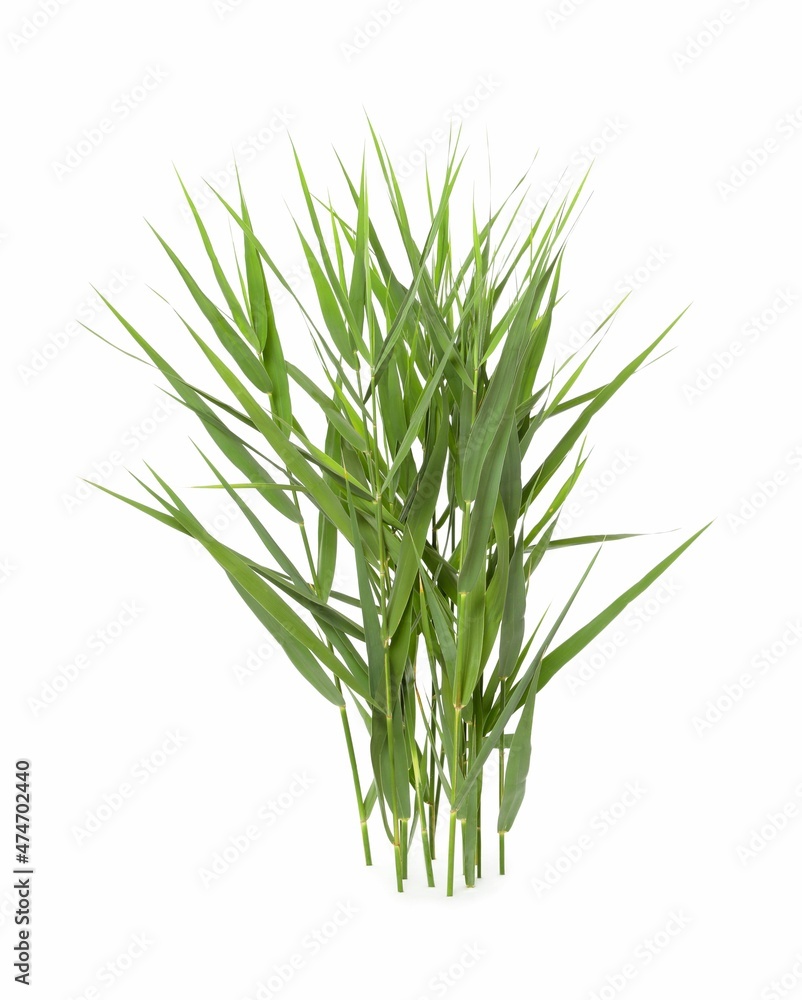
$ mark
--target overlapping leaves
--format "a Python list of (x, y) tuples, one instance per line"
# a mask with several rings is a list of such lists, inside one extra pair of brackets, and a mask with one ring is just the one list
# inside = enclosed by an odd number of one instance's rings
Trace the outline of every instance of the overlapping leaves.
[[(154, 471), (156, 489), (140, 481), (150, 500), (120, 499), (201, 543), (305, 680), (341, 710), (368, 860), (367, 820), (376, 802), (394, 851), (399, 890), (406, 878), (409, 844), (418, 827), (430, 885), (439, 812), (449, 814), (447, 890), (453, 892), (457, 824), (462, 829), (462, 868), (467, 885), (481, 872), (482, 767), (497, 752), (501, 769), (498, 829), (502, 839), (518, 814), (531, 766), (535, 697), (552, 676), (586, 647), (699, 536), (693, 534), (582, 627), (561, 639), (566, 618), (604, 543), (633, 535), (557, 537), (558, 513), (583, 473), (582, 439), (593, 417), (652, 359), (673, 323), (610, 381), (579, 392), (591, 351), (544, 369), (559, 302), (564, 235), (581, 190), (514, 236), (519, 184), (502, 207), (481, 224), (474, 211), (460, 255), (450, 219), (463, 160), (452, 147), (438, 194), (425, 176), (430, 222), (417, 239), (401, 185), (384, 147), (373, 132), (372, 144), (396, 227), (397, 263), (381, 241), (369, 207), (367, 165), (353, 179), (341, 164), (348, 206), (341, 212), (314, 196), (296, 155), (306, 223), (297, 227), (314, 294), (301, 299), (256, 235), (241, 188), (235, 205), (217, 195), (240, 243), (233, 268), (219, 256), (196, 206), (184, 188), (211, 273), (196, 279), (170, 244), (157, 235), (204, 322), (181, 318), (188, 337), (205, 358), (220, 387), (211, 392), (190, 384), (130, 322), (106, 303), (146, 358), (165, 378), (176, 399), (195, 414), (235, 477), (203, 454), (215, 488), (224, 490), (242, 512), (261, 548), (245, 555), (212, 536), (170, 485)], [(572, 596), (532, 627), (528, 597), (537, 568), (564, 548), (587, 545), (598, 549)], [(320, 362), (317, 375), (287, 361), (270, 289), (281, 288), (299, 308)], [(371, 779), (365, 792), (349, 721), (349, 705), (365, 728)], [(315, 443), (303, 425), (312, 411), (326, 424), (325, 439)], [(306, 562), (296, 565), (285, 542), (287, 531), (298, 532)], [(354, 567), (354, 587), (338, 591), (336, 569), (343, 562)], [(555, 444), (535, 461), (543, 430), (562, 424)]]

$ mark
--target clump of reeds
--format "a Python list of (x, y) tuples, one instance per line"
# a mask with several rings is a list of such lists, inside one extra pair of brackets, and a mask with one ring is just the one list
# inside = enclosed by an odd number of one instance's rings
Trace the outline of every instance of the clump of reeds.
[[(404, 259), (392, 262), (370, 213), (366, 164), (355, 179), (341, 165), (352, 201), (339, 211), (312, 196), (299, 161), (296, 165), (312, 232), (300, 235), (317, 301), (302, 303), (254, 231), (242, 191), (236, 208), (217, 195), (242, 239), (234, 268), (227, 271), (185, 189), (218, 289), (203, 288), (159, 235), (206, 323), (203, 335), (185, 319), (186, 331), (223, 385), (225, 398), (189, 383), (110, 303), (106, 303), (182, 403), (194, 412), (235, 475), (203, 456), (215, 480), (246, 517), (261, 548), (248, 555), (210, 535), (175, 489), (151, 469), (160, 490), (140, 483), (157, 505), (119, 497), (198, 541), (224, 570), (237, 592), (307, 681), (341, 713), (367, 863), (371, 862), (368, 820), (376, 811), (394, 851), (398, 890), (402, 890), (413, 836), (418, 832), (429, 885), (441, 815), (447, 822), (447, 894), (452, 895), (460, 831), (460, 869), (469, 887), (481, 873), (487, 802), (481, 782), (490, 754), (498, 754), (498, 863), (504, 872), (505, 840), (522, 803), (530, 765), (533, 715), (538, 692), (699, 536), (693, 535), (577, 631), (555, 644), (560, 629), (604, 542), (631, 535), (556, 537), (560, 510), (583, 472), (583, 438), (593, 416), (647, 363), (674, 323), (608, 382), (586, 391), (576, 389), (592, 350), (545, 371), (544, 356), (554, 325), (566, 228), (581, 189), (516, 235), (516, 191), (489, 217), (452, 220), (453, 194), (464, 159), (450, 148), (443, 184), (433, 192), (426, 172), (429, 224), (422, 239), (414, 234), (401, 188), (384, 146), (371, 133)], [(597, 552), (559, 612), (530, 623), (526, 597), (542, 561), (559, 548), (590, 545)], [(286, 360), (271, 300), (271, 284), (294, 298), (320, 358), (320, 373), (305, 372)], [(356, 568), (355, 593), (334, 590), (335, 566), (343, 553)], [(306, 565), (293, 563), (282, 540), (289, 530), (300, 533)], [(563, 430), (537, 463), (532, 446), (556, 425)], [(469, 249), (463, 259), (454, 259), (453, 221), (462, 225)], [(304, 430), (311, 413), (325, 421), (325, 437), (314, 442)], [(371, 769), (366, 779), (355, 747), (361, 734)]]

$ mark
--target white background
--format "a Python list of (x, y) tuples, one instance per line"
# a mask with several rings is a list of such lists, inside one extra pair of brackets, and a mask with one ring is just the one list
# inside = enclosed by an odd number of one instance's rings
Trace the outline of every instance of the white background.
[[(371, 25), (383, 2), (330, 4), (53, 1), (8, 0), (2, 12), (3, 178), (0, 219), (3, 302), (2, 758), (0, 853), (0, 978), (3, 997), (24, 989), (13, 984), (13, 762), (32, 759), (34, 896), (32, 996), (53, 1000), (98, 996), (235, 1000), (272, 995), (294, 954), (302, 960), (277, 995), (401, 999), (490, 996), (755, 998), (799, 995), (802, 756), (800, 752), (800, 398), (802, 87), (799, 76), (800, 8), (791, 0), (696, 4), (606, 0), (488, 4), (402, 0)], [(257, 230), (288, 272), (302, 259), (286, 206), (300, 208), (288, 129), (317, 192), (343, 196), (332, 145), (358, 170), (368, 112), (398, 164), (428, 145), (434, 170), (443, 168), (448, 117), (464, 118), (463, 204), (486, 189), (486, 146), (499, 199), (540, 151), (531, 174), (533, 203), (568, 170), (559, 194), (580, 178), (592, 146), (591, 198), (571, 239), (556, 341), (565, 342), (626, 287), (635, 289), (598, 356), (601, 374), (634, 355), (692, 300), (670, 342), (673, 352), (634, 381), (599, 421), (572, 531), (680, 530), (607, 550), (572, 621), (578, 625), (696, 527), (716, 523), (636, 608), (548, 686), (539, 702), (529, 795), (508, 844), (508, 876), (497, 877), (492, 842), (476, 891), (427, 890), (417, 856), (405, 896), (395, 895), (390, 848), (373, 828), (374, 868), (364, 868), (338, 713), (302, 683), (208, 559), (179, 537), (78, 481), (96, 472), (110, 488), (138, 491), (123, 466), (142, 476), (146, 460), (181, 488), (208, 481), (188, 436), (201, 437), (189, 415), (167, 410), (155, 375), (72, 324), (81, 319), (127, 347), (118, 327), (91, 302), (94, 283), (183, 369), (201, 371), (194, 351), (147, 285), (184, 304), (178, 278), (142, 220), (145, 215), (193, 266), (203, 252), (184, 214), (171, 162), (199, 193), (206, 177), (231, 194), (230, 151), (236, 150)], [(253, 825), (259, 836), (220, 878), (203, 880), (201, 870)], [(238, 537), (217, 494), (198, 491), (189, 498), (224, 538)], [(310, 357), (291, 307), (277, 306), (291, 357)], [(89, 836), (86, 823), (124, 783), (133, 794)], [(210, 199), (202, 211), (216, 238), (226, 240), (228, 225)], [(421, 169), (404, 181), (411, 200), (422, 206)], [(74, 158), (86, 130), (101, 142)], [(299, 269), (299, 295), (314, 293)]]

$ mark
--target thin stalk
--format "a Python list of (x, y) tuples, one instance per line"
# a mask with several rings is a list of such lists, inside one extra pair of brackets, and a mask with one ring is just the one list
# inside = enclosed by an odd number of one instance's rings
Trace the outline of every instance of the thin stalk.
[(426, 823), (421, 773), (420, 760), (415, 739), (414, 729), (410, 729), (405, 725), (405, 729), (414, 778), (416, 801), (421, 828), (421, 838), (427, 877), (428, 887), (434, 887), (434, 879), (429, 838)]
[[(502, 730), (499, 746), (499, 810), (504, 797), (505, 767), (504, 734)], [(499, 831), (499, 874), (505, 875), (505, 832)], [(507, 678), (502, 678), (500, 683), (501, 689), (501, 705), (502, 713), (506, 705), (507, 683)]]
[[(448, 876), (446, 884), (446, 896), (454, 896), (454, 848), (456, 843), (457, 817), (457, 798), (458, 778), (460, 767), (460, 738), (462, 731), (461, 717), (462, 711), (459, 688), (460, 680), (457, 677), (457, 689), (454, 693), (454, 721), (451, 774), (451, 813), (449, 817), (448, 834)], [(459, 608), (457, 619), (458, 624), (462, 618), (465, 601), (465, 595), (460, 593), (458, 600)]]
[[(435, 818), (438, 818), (443, 788), (443, 784), (438, 771), (437, 785), (435, 795)], [(439, 767), (444, 768), (446, 764), (446, 750), (442, 745), (439, 754)]]
[(396, 781), (395, 745), (393, 724), (391, 675), (389, 651), (389, 640), (386, 633), (386, 601), (384, 595), (385, 584), (384, 577), (384, 551), (381, 523), (381, 514), (378, 513), (380, 536), (380, 558), (382, 562), (382, 634), (384, 645), (384, 672), (386, 707), (385, 719), (387, 732), (389, 767), (391, 788), (391, 804), (393, 815), (393, 842), (396, 865), (396, 878), (398, 891), (403, 893), (403, 882), (404, 874), (398, 806), (398, 799)]
[(430, 843), (423, 816), (423, 807), (421, 804), (421, 833), (427, 881), (428, 887), (435, 887), (435, 881), (432, 862), (433, 856)]
[[(345, 703), (341, 707), (341, 715), (357, 801), (363, 844), (366, 866), (372, 866), (372, 860), (367, 819), (355, 755), (350, 725)], [(342, 693), (341, 679), (335, 677), (335, 683), (338, 689)]]
[(403, 817), (400, 821), (400, 841), (401, 859), (402, 879), (406, 880), (408, 877), (408, 828), (409, 820)]
[[(469, 829), (468, 825), (471, 815), (473, 792), (469, 794), (466, 806), (466, 816), (462, 818), (463, 846), (463, 873), (466, 885), (472, 888), (475, 884), (475, 872), (476, 864), (475, 849), (471, 850), (470, 838), (467, 834)], [(473, 718), (465, 722), (465, 738), (464, 769), (466, 774), (473, 759), (474, 733), (475, 726)]]
[[(302, 538), (306, 556), (313, 578), (315, 590), (318, 591), (318, 583), (314, 560), (305, 524), (302, 522), (299, 527)], [(296, 493), (295, 498), (295, 503), (300, 515), (301, 513), (300, 506), (298, 498)]]
[[(476, 781), (476, 878), (482, 878), (482, 774), (481, 771)], [(482, 700), (483, 690), (482, 678), (480, 677), (478, 686), (474, 694), (474, 716), (476, 721), (473, 730), (474, 745), (473, 752), (474, 758), (478, 757), (479, 752), (482, 748), (482, 735), (484, 723), (484, 717), (482, 713)]]
[[(463, 706), (461, 700), (461, 678), (456, 677), (454, 696), (455, 701), (453, 727), (451, 798), (451, 807), (449, 831), (449, 846), (447, 866), (447, 896), (453, 896), (457, 813), (456, 804), (459, 783), (458, 779), (461, 765), (461, 740), (462, 730), (461, 715)], [(467, 543), (469, 509), (466, 503), (462, 528), (461, 549), (463, 557)], [(458, 599), (457, 628), (463, 620), (467, 595), (460, 591)]]
[(436, 842), (435, 838), (436, 832), (436, 818), (440, 784), (440, 779), (436, 769), (436, 755), (437, 751), (435, 743), (436, 731), (436, 694), (435, 685), (433, 680), (432, 685), (431, 714), (430, 728), (432, 735), (429, 752), (429, 787), (430, 791), (429, 814), (429, 826), (428, 835), (431, 854), (431, 858), (435, 857)]
[[(435, 858), (436, 844), (436, 803), (440, 780), (436, 770), (436, 732), (436, 687), (434, 677), (436, 666), (434, 659), (427, 647), (432, 675), (431, 714), (430, 722), (431, 740), (429, 747), (429, 762), (428, 773), (430, 797), (429, 808), (429, 829), (428, 834), (431, 854), (431, 858)], [(431, 542), (433, 549), (437, 551), (438, 538), (437, 527), (437, 514), (435, 509), (431, 531)], [(421, 599), (423, 603), (423, 586), (419, 580)]]
[(477, 818), (476, 849), (477, 855), (476, 872), (477, 878), (482, 878), (482, 851), (481, 828), (481, 790), (482, 784), (480, 776), (477, 782), (477, 788), (478, 792), (477, 799)]
[(449, 833), (447, 871), (447, 896), (453, 896), (457, 814), (456, 805), (458, 782), (458, 775), (460, 763), (460, 754), (459, 750), (461, 729), (461, 706), (455, 706), (454, 713), (453, 736), (453, 761), (451, 787), (451, 808), (449, 820)]
[[(430, 858), (435, 858), (435, 831), (440, 788), (440, 777), (437, 769), (437, 702), (438, 692), (436, 680), (437, 665), (433, 652), (433, 641), (425, 606), (423, 583), (419, 576), (418, 586), (422, 610), (421, 619), (421, 629), (423, 634), (431, 680), (431, 708), (429, 728), (424, 746), (424, 756), (428, 755), (429, 823), (428, 832), (426, 828), (425, 817), (421, 814), (421, 828), (427, 835)], [(415, 692), (422, 717), (425, 711), (416, 680), (415, 685)], [(416, 755), (413, 751), (413, 767), (415, 763)], [(414, 741), (414, 730), (411, 737)]]

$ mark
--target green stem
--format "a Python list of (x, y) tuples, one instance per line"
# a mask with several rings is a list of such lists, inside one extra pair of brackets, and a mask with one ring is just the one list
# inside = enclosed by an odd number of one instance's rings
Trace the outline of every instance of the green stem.
[[(456, 806), (461, 762), (460, 753), (461, 716), (463, 706), (462, 701), (462, 680), (456, 668), (457, 664), (455, 668), (455, 679), (453, 695), (455, 709), (452, 752), (453, 760), (451, 787), (451, 811), (449, 841), (448, 876), (447, 895), (453, 895), (454, 867), (454, 848), (456, 821)], [(460, 569), (464, 563), (467, 546), (470, 521), (470, 505), (466, 502), (463, 509), (460, 544)], [(460, 590), (457, 601), (457, 644), (459, 644), (460, 630), (464, 623), (465, 607), (468, 595)]]
[(415, 783), (416, 799), (421, 830), (421, 837), (427, 876), (428, 887), (435, 887), (429, 836), (426, 824), (425, 807), (423, 796), (420, 761), (413, 731), (407, 731), (407, 738)]
[(450, 813), (449, 826), (448, 857), (447, 896), (453, 896), (454, 880), (454, 857), (456, 838), (456, 823), (457, 815), (456, 810), (452, 809)]
[[(371, 866), (372, 860), (366, 814), (356, 760), (350, 725), (345, 703), (341, 707), (341, 715), (357, 801), (363, 844), (366, 865)], [(341, 679), (335, 677), (335, 683), (338, 689), (342, 693)]]
[(400, 837), (401, 857), (402, 879), (406, 880), (408, 877), (408, 826), (409, 820), (403, 817), (400, 821)]
[[(500, 810), (504, 796), (505, 780), (505, 767), (504, 734), (502, 730), (499, 746), (499, 808)], [(505, 849), (504, 832), (499, 832), (499, 871), (501, 875), (505, 875)], [(503, 713), (506, 704), (506, 678), (501, 678), (501, 709)]]
[(423, 802), (419, 797), (420, 810), (421, 834), (426, 872), (427, 876), (427, 883), (429, 887), (434, 887), (435, 883), (432, 863), (433, 855), (431, 849), (428, 833), (425, 822)]
[[(432, 736), (430, 744), (429, 758), (429, 788), (430, 792), (429, 815), (429, 826), (428, 835), (431, 858), (435, 858), (436, 809), (439, 793), (439, 776), (436, 771), (436, 747), (435, 743), (436, 731), (436, 695), (434, 681), (432, 687), (431, 712), (430, 728)], [(433, 662), (430, 669), (434, 670)]]
[[(473, 809), (473, 802), (474, 790), (469, 793), (466, 803), (467, 815), (462, 818), (463, 848), (463, 872), (466, 886), (474, 888), (476, 867), (475, 840), (470, 825), (475, 821), (476, 815)], [(465, 746), (464, 769), (466, 775), (473, 761), (474, 747), (474, 721), (472, 717), (465, 725)]]
[(378, 494), (378, 515), (381, 599), (382, 629), (382, 636), (384, 647), (384, 670), (386, 709), (386, 720), (391, 791), (391, 801), (393, 816), (393, 840), (396, 863), (396, 878), (398, 891), (403, 893), (403, 863), (399, 822), (398, 799), (396, 781), (395, 746), (393, 720), (391, 671), (389, 649), (389, 641), (386, 628), (386, 572), (383, 529), (381, 511), (381, 493)]
[[(396, 864), (396, 878), (398, 891), (403, 893), (403, 866), (401, 848), (396, 780), (395, 754), (391, 691), (391, 676), (390, 671), (389, 648), (385, 637), (384, 669), (385, 681), (385, 695), (387, 703), (386, 712), (386, 719), (390, 780), (391, 786), (391, 803), (393, 815), (393, 842)], [(384, 624), (382, 628), (384, 633)]]
[(449, 824), (449, 837), (447, 871), (447, 896), (453, 896), (457, 813), (456, 804), (460, 758), (461, 706), (455, 706), (454, 713), (453, 742), (453, 762), (451, 786), (451, 808)]
[[(313, 578), (314, 589), (319, 593), (318, 579), (316, 571), (314, 559), (311, 548), (307, 531), (303, 521), (299, 526), (300, 531), (308, 564)], [(298, 499), (296, 494), (295, 499), (295, 504), (299, 514), (302, 514)]]
[[(475, 719), (474, 732), (474, 747), (473, 754), (475, 760), (478, 756), (481, 750), (484, 721), (483, 716), (483, 686), (481, 676), (475, 695), (474, 715)], [(482, 792), (482, 771), (477, 777), (476, 837), (476, 878), (482, 878), (482, 850), (481, 827)]]

